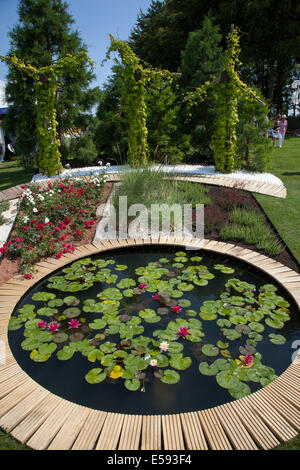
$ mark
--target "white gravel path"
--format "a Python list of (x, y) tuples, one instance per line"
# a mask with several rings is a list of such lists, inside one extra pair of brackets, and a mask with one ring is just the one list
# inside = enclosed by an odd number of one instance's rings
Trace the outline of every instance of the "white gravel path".
[[(249, 181), (265, 183), (276, 185), (283, 187), (283, 182), (276, 176), (270, 173), (249, 172), (241, 170), (226, 174), (215, 171), (215, 166), (191, 165), (155, 165), (150, 168), (158, 169), (167, 173), (173, 173), (183, 175), (219, 175), (225, 178), (233, 178), (240, 181)], [(128, 168), (128, 166), (112, 166), (108, 167), (104, 166), (96, 166), (92, 167), (88, 167), (71, 169), (65, 170), (59, 175), (51, 178), (45, 175), (41, 174), (34, 175), (31, 181), (35, 182), (47, 180), (60, 179), (67, 177), (67, 176), (78, 177), (91, 174), (91, 173), (96, 174), (113, 174), (120, 173)]]

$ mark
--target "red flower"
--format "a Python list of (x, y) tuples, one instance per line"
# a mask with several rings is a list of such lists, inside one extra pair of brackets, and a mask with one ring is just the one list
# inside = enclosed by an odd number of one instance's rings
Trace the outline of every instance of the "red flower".
[(57, 332), (59, 328), (59, 324), (57, 322), (53, 322), (49, 324), (48, 329), (49, 331), (53, 332)]
[(159, 293), (154, 294), (152, 297), (154, 300), (159, 300), (160, 296)]
[(80, 322), (76, 319), (73, 319), (67, 323), (71, 326), (68, 328), (72, 329), (79, 328), (81, 326)]
[(172, 306), (172, 309), (174, 313), (179, 313), (183, 310), (182, 309), (179, 305), (174, 305), (176, 306)]
[(184, 339), (189, 335), (191, 334), (189, 333), (187, 328), (183, 327), (181, 327), (177, 332), (178, 336), (183, 339)]
[(147, 285), (144, 283), (140, 283), (138, 286), (139, 288), (143, 290), (147, 288)]
[(43, 321), (38, 322), (38, 324), (36, 326), (39, 328), (45, 328), (47, 327), (47, 323), (46, 322), (42, 320)]

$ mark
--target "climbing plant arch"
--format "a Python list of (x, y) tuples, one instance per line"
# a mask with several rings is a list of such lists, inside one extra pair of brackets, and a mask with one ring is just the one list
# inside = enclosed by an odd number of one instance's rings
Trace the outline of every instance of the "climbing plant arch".
[(237, 141), (236, 128), (238, 121), (238, 96), (243, 95), (249, 100), (256, 100), (263, 105), (266, 105), (260, 98), (256, 91), (247, 86), (240, 78), (236, 68), (241, 65), (239, 58), (240, 49), (239, 44), (239, 34), (238, 29), (232, 26), (229, 34), (227, 38), (227, 48), (225, 52), (225, 66), (220, 78), (214, 81), (208, 81), (194, 91), (188, 94), (185, 98), (191, 106), (206, 99), (207, 95), (208, 89), (212, 88), (214, 97), (217, 103), (216, 108), (217, 117), (216, 130), (212, 136), (211, 147), (214, 153), (216, 170), (224, 173), (236, 170), (236, 163)]
[[(106, 55), (106, 60), (111, 58), (111, 53), (116, 52), (119, 54), (123, 65), (122, 76), (124, 86), (122, 96), (122, 105), (128, 120), (128, 163), (133, 166), (145, 164), (148, 160), (149, 156), (149, 149), (147, 139), (148, 133), (146, 121), (147, 117), (146, 95), (148, 86), (154, 86), (162, 80), (167, 80), (170, 84), (178, 74), (169, 72), (168, 70), (155, 69), (149, 66), (143, 66), (142, 61), (134, 53), (126, 42), (120, 40), (116, 40), (111, 34), (110, 36), (111, 44)], [(114, 60), (118, 63), (118, 59)]]
[(1, 60), (7, 62), (11, 68), (15, 68), (29, 77), (33, 78), (35, 84), (36, 106), (37, 115), (36, 124), (36, 128), (38, 144), (38, 165), (39, 171), (47, 175), (52, 176), (59, 174), (63, 169), (60, 158), (59, 146), (60, 144), (57, 134), (56, 108), (55, 105), (57, 90), (61, 83), (64, 74), (74, 75), (81, 64), (87, 62), (92, 66), (93, 64), (87, 55), (86, 51), (82, 51), (75, 55), (69, 54), (64, 57), (57, 60), (55, 64), (38, 68), (28, 63), (26, 63), (14, 55), (6, 57), (0, 56)]

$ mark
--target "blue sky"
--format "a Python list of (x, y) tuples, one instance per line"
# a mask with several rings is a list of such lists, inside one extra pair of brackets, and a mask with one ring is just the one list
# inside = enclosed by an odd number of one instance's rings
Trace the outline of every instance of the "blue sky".
[[(101, 68), (101, 62), (105, 57), (106, 52), (109, 45), (109, 33), (122, 40), (127, 40), (131, 30), (135, 24), (139, 11), (146, 12), (151, 3), (151, 0), (66, 0), (69, 6), (68, 11), (72, 16), (75, 21), (74, 28), (78, 29), (82, 40), (88, 47), (88, 54), (95, 63), (95, 71), (97, 79), (92, 86), (102, 85), (110, 73), (112, 62), (108, 62)], [(1, 20), (0, 37), (0, 54), (5, 56), (8, 52), (10, 47), (9, 31), (18, 21), (17, 9), (19, 2), (18, 0), (0, 0), (0, 16)], [(0, 81), (5, 81), (7, 72), (7, 66), (0, 61)]]

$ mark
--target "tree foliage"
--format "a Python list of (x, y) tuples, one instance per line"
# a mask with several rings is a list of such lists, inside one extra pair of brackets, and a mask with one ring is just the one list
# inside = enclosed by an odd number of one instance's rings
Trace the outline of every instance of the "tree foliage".
[[(18, 9), (19, 21), (10, 31), (11, 47), (8, 56), (15, 56), (37, 68), (50, 66), (60, 58), (79, 53), (86, 48), (80, 37), (78, 32), (73, 30), (74, 21), (67, 10), (67, 4), (61, 0), (20, 0)], [(33, 77), (24, 75), (19, 69), (14, 68), (9, 70), (6, 89), (7, 99), (11, 104), (5, 120), (6, 132), (17, 137), (16, 147), (17, 153), (22, 156), (23, 163), (31, 164), (37, 151), (37, 137), (35, 130), (37, 116), (35, 106), (35, 81)], [(87, 60), (79, 65), (76, 74), (64, 73), (61, 78), (60, 88), (56, 90), (55, 99), (55, 104), (57, 120), (57, 127), (60, 145), (64, 145), (64, 132), (75, 125), (83, 127), (86, 120), (86, 113), (90, 112), (97, 98), (97, 88), (89, 89), (91, 82), (95, 77), (89, 62)]]

